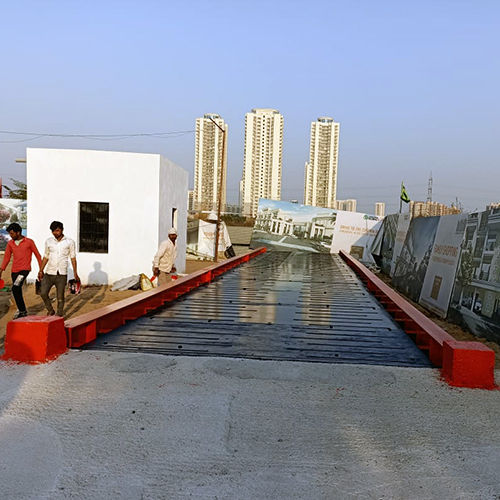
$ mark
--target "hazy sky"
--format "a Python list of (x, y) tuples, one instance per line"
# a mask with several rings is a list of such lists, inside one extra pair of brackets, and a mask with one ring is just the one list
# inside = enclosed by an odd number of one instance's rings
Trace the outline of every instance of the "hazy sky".
[[(0, 12), (1, 73), (0, 84), (0, 130), (59, 133), (110, 134), (194, 130), (195, 118), (209, 112), (219, 113), (229, 125), (228, 198), (236, 202), (243, 165), (244, 115), (254, 107), (276, 107), (284, 116), (283, 200), (303, 198), (304, 163), (308, 158), (310, 122), (321, 116), (331, 116), (341, 124), (338, 184), (338, 198), (358, 198), (358, 210), (373, 212), (374, 201), (386, 201), (389, 211), (397, 209), (400, 183), (404, 179), (410, 198), (425, 199), (430, 170), (434, 178), (434, 200), (449, 203), (457, 196), (466, 209), (483, 208), (488, 201), (500, 201), (500, 103), (500, 1), (488, 1), (292, 1), (118, 1), (28, 1), (3, 2)], [(40, 139), (28, 142), (0, 143), (0, 173), (6, 184), (9, 177), (25, 179), (25, 167), (13, 159), (25, 156), (26, 146), (104, 149), (162, 153), (189, 171), (191, 182), (194, 168), (194, 134), (168, 139), (141, 138), (104, 141), (62, 138)], [(0, 141), (20, 140), (24, 137), (0, 134)]]

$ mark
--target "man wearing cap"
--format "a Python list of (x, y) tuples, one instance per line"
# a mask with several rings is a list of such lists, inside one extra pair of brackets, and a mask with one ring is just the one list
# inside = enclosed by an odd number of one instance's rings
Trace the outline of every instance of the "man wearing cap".
[(159, 248), (153, 259), (153, 274), (158, 277), (158, 284), (161, 285), (166, 284), (171, 281), (171, 274), (176, 271), (175, 265), (175, 261), (177, 254), (177, 248), (175, 244), (177, 237), (177, 232), (175, 228), (171, 228), (168, 233), (168, 238), (159, 245)]

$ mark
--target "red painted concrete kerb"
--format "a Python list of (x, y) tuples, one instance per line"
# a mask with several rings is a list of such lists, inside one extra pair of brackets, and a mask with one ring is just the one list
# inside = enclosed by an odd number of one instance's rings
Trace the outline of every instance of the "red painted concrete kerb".
[(426, 353), (434, 366), (441, 368), (441, 373), (445, 381), (451, 386), (471, 388), (497, 389), (494, 378), (495, 352), (480, 342), (472, 342), (458, 341), (437, 325), (429, 318), (419, 311), (362, 264), (347, 253), (341, 250), (339, 254), (349, 267), (354, 270), (369, 290), (403, 328), (406, 333), (412, 337), (418, 347)]
[(68, 350), (64, 322), (63, 318), (55, 316), (44, 317), (40, 316), (29, 316), (11, 321), (7, 324), (7, 328), (5, 340), (5, 352), (1, 359), (15, 361), (20, 363), (33, 364), (44, 363), (53, 360)]
[(49, 362), (65, 352), (70, 348), (80, 347), (96, 339), (97, 335), (107, 333), (123, 325), (127, 321), (136, 319), (157, 308), (198, 287), (208, 283), (225, 272), (265, 252), (266, 248), (260, 248), (216, 264), (172, 282), (77, 317), (64, 322), (63, 318), (55, 316), (48, 317), (30, 316), (11, 321), (7, 325), (4, 354), (1, 359), (30, 364), (35, 364)]

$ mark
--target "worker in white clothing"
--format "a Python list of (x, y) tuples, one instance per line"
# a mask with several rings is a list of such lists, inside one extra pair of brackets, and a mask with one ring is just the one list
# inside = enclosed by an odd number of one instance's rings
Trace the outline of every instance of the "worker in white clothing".
[(164, 241), (160, 243), (159, 248), (153, 259), (153, 274), (158, 277), (158, 284), (161, 285), (165, 284), (171, 281), (171, 275), (176, 272), (175, 261), (177, 254), (177, 248), (175, 244), (177, 237), (177, 232), (175, 228), (171, 228), (168, 233), (168, 238)]
[(58, 221), (53, 221), (49, 226), (53, 236), (46, 240), (44, 257), (43, 257), (38, 275), (38, 280), (41, 281), (41, 296), (47, 309), (48, 315), (51, 316), (56, 314), (49, 298), (49, 293), (52, 287), (56, 286), (57, 304), (57, 316), (64, 317), (65, 289), (67, 283), (68, 265), (68, 258), (72, 263), (75, 281), (80, 282), (77, 270), (75, 243), (72, 239), (66, 237), (63, 233), (64, 228), (62, 223)]

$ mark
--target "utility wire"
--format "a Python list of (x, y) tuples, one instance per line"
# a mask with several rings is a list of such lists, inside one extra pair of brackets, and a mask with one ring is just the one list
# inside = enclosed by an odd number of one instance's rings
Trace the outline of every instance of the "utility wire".
[(40, 135), (25, 139), (9, 140), (0, 140), (0, 143), (16, 143), (27, 142), (39, 139), (44, 136), (42, 136)]
[(20, 139), (4, 140), (0, 140), (0, 143), (15, 143), (32, 141), (42, 138), (81, 138), (85, 139), (106, 141), (115, 140), (119, 140), (138, 137), (146, 137), (164, 139), (179, 137), (194, 133), (196, 130), (186, 130), (167, 132), (139, 133), (127, 134), (70, 134), (48, 133), (10, 131), (0, 130), (0, 134), (6, 135), (25, 136), (33, 136)]

